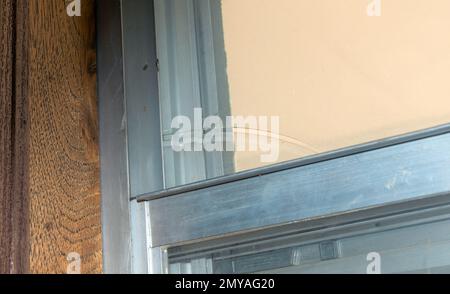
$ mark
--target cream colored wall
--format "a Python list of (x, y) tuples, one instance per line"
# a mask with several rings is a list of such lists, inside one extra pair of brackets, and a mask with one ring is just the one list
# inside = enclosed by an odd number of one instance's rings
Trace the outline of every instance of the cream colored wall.
[[(382, 17), (367, 17), (366, 8), (370, 0), (223, 0), (222, 5), (232, 111), (233, 115), (280, 115), (281, 135), (292, 138), (282, 143), (280, 161), (352, 145), (450, 122), (450, 0), (382, 0)], [(238, 170), (259, 166), (259, 157), (249, 153), (237, 153), (236, 158)]]

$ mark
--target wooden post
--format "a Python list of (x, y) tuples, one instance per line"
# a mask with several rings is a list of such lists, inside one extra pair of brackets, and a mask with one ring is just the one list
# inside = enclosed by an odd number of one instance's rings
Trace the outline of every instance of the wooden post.
[(1, 27), (0, 78), (0, 199), (0, 273), (66, 273), (71, 260), (66, 260), (70, 253), (80, 254), (81, 273), (100, 273), (102, 269), (99, 177), (98, 142), (98, 128), (95, 67), (96, 61), (94, 0), (81, 0), (82, 14), (78, 17), (68, 17), (66, 7), (71, 1), (57, 0), (2, 0), (0, 4)]

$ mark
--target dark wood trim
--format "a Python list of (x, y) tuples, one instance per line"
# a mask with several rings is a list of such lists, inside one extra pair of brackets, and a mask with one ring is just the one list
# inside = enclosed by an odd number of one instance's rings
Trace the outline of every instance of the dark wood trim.
[(7, 273), (10, 271), (9, 267), (12, 248), (10, 237), (12, 234), (10, 204), (11, 206), (11, 194), (12, 178), (11, 174), (12, 166), (12, 121), (13, 85), (12, 80), (13, 56), (13, 39), (14, 17), (13, 8), (11, 0), (6, 0), (0, 3), (0, 38), (1, 42), (0, 61), (0, 135), (0, 228), (0, 273)]
[(27, 47), (28, 36), (27, 15), (27, 0), (5, 0), (0, 3), (1, 24), (0, 37), (2, 47), (0, 61), (1, 74), (0, 83), (0, 93), (1, 97), (0, 106), (0, 205), (0, 273), (26, 273), (29, 269), (29, 240), (28, 177), (28, 108), (27, 81), (28, 52)]

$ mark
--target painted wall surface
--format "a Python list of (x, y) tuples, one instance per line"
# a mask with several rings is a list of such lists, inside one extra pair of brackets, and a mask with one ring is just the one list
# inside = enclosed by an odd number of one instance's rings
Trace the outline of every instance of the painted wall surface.
[[(450, 122), (450, 40), (448, 36), (450, 25), (450, 2), (446, 0), (425, 1), (421, 0), (381, 0), (381, 16), (367, 16), (367, 6), (374, 1), (364, 0), (223, 0), (222, 8), (232, 111), (232, 115), (280, 115), (280, 132), (283, 138), (280, 161), (291, 159), (430, 127)], [(236, 155), (237, 169), (241, 170), (261, 165), (258, 154), (242, 152)]]

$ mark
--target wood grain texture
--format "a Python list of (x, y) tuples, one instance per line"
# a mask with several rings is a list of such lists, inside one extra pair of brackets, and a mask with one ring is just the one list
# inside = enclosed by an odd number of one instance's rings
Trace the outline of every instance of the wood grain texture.
[(30, 26), (29, 110), (30, 118), (30, 242), (31, 246), (30, 265), (30, 273), (65, 273), (68, 265), (67, 255), (73, 251), (81, 255), (81, 273), (100, 273), (102, 269), (98, 137), (98, 127), (95, 65), (96, 58), (95, 43), (95, 9), (93, 0), (82, 0), (82, 17), (68, 17), (66, 13), (66, 2), (62, 0), (29, 0)]
[(11, 201), (12, 169), (12, 119), (13, 85), (12, 81), (13, 55), (13, 34), (14, 14), (11, 0), (7, 0), (1, 3), (0, 16), (0, 38), (1, 42), (0, 61), (0, 121), (0, 183), (0, 261), (0, 273), (9, 273), (10, 257), (12, 253), (11, 242), (12, 231), (11, 220), (11, 212), (10, 205)]
[(95, 38), (94, 0), (82, 0), (82, 16), (72, 18), (66, 15), (66, 0), (1, 0), (0, 5), (0, 127), (0, 273), (66, 273), (69, 262), (67, 258), (69, 253), (75, 252), (81, 255), (81, 273), (101, 273), (102, 268), (98, 139), (98, 129), (95, 64), (96, 59)]
[(0, 156), (0, 273), (27, 273), (29, 268), (29, 244), (28, 239), (29, 235), (28, 178), (28, 105), (27, 84), (28, 62), (28, 32), (26, 23), (27, 17), (27, 6), (25, 0), (5, 0), (0, 3), (0, 38), (1, 42), (0, 61)]

